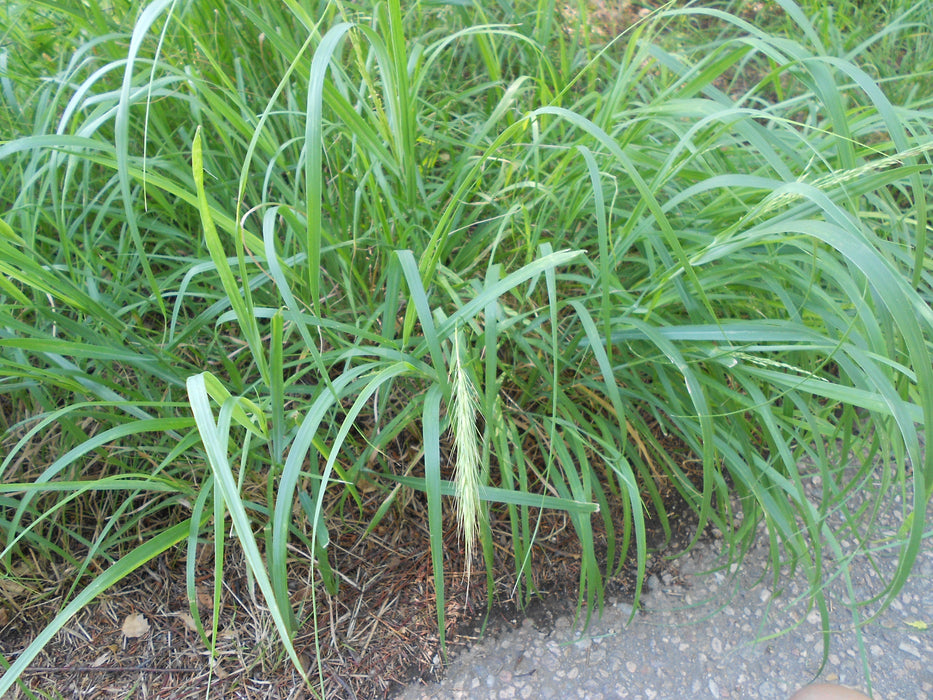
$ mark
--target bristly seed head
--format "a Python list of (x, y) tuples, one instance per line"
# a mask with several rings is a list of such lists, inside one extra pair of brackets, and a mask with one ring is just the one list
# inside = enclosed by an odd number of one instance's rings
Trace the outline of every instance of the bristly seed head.
[(459, 332), (454, 339), (454, 358), (452, 382), (452, 397), (453, 411), (451, 424), (454, 436), (455, 458), (455, 492), (457, 500), (457, 516), (458, 526), (464, 538), (468, 577), (470, 571), (478, 527), (483, 514), (479, 497), (479, 488), (481, 459), (479, 446), (480, 440), (475, 419), (478, 408), (477, 392), (461, 361)]

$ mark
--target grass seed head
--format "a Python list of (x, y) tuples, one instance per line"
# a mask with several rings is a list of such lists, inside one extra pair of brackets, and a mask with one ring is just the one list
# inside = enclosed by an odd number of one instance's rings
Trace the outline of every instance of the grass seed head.
[(453, 407), (452, 424), (455, 452), (455, 491), (457, 502), (457, 516), (458, 526), (464, 538), (467, 567), (469, 573), (478, 527), (483, 514), (479, 496), (480, 466), (481, 462), (479, 444), (480, 439), (475, 420), (478, 407), (477, 392), (461, 361), (459, 334), (455, 338), (452, 386), (452, 401)]

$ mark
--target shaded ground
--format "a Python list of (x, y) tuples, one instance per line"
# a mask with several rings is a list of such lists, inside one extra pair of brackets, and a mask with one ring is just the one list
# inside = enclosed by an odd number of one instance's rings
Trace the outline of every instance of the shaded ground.
[[(214, 665), (188, 613), (184, 551), (169, 551), (106, 593), (72, 619), (36, 659), (22, 681), (34, 691), (89, 700), (97, 697), (188, 698), (222, 695), (231, 698), (305, 698), (298, 677), (278, 647), (272, 621), (245, 572), (238, 547), (231, 543), (227, 550)], [(411, 494), (407, 502), (391, 509), (374, 533), (361, 536), (373, 513), (365, 511), (357, 523), (345, 521), (334, 532), (332, 563), (341, 578), (337, 596), (328, 595), (299, 551), (290, 571), (293, 605), (304, 607), (306, 622), (295, 642), (313, 676), (323, 676), (323, 694), (329, 698), (387, 698), (415, 678), (433, 679), (441, 667), (425, 504), (419, 494)], [(484, 571), (474, 572), (469, 599), (453, 514), (449, 512), (445, 529), (448, 649), (452, 655), (475, 642), (484, 623), (492, 636), (520, 625), (523, 617), (516, 594), (508, 522), (499, 514), (490, 518), (497, 547), (495, 605), (487, 619)], [(21, 582), (0, 581), (0, 651), (9, 662), (61, 608), (74, 581), (75, 571), (41, 562), (20, 562)], [(526, 612), (538, 628), (546, 630), (578, 595), (580, 552), (575, 532), (561, 513), (544, 512), (530, 564), (538, 594)], [(197, 564), (197, 594), (203, 625), (211, 626), (213, 567), (213, 549), (202, 547)], [(665, 491), (674, 535), (668, 547), (681, 549), (694, 533), (694, 523), (672, 488)], [(634, 586), (632, 561), (606, 586), (609, 596), (630, 596)], [(128, 637), (121, 628), (129, 616), (141, 613), (150, 628), (139, 637)], [(677, 574), (670, 564), (657, 555), (648, 562), (652, 575)], [(649, 523), (649, 543), (663, 546), (664, 533), (658, 522)], [(373, 489), (364, 505), (367, 511), (377, 509), (385, 496)], [(605, 555), (605, 534), (597, 529), (597, 544)], [(308, 612), (317, 605), (317, 655), (314, 622)]]

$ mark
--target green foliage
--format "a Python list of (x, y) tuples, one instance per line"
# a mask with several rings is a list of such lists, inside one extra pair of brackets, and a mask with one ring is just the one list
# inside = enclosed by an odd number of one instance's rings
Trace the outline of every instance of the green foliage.
[[(129, 3), (32, 3), (7, 10), (0, 59), (0, 114), (15, 138), (0, 143), (0, 394), (30, 407), (7, 431), (12, 446), (0, 467), (0, 546), (5, 567), (21, 547), (72, 560), (83, 574), (98, 559), (115, 564), (74, 599), (0, 680), (1, 695), (56, 630), (104, 588), (177, 542), (211, 536), (221, 563), (227, 514), (292, 660), (291, 636), (300, 622), (287, 598), (288, 543), (298, 540), (315, 558), (324, 586), (337, 586), (327, 549), (341, 509), (356, 508), (362, 479), (385, 488), (384, 514), (402, 487), (426, 493), (441, 636), (444, 630), (443, 501), (455, 495), (468, 544), (478, 540), (488, 569), (492, 547), (486, 510), (501, 509), (510, 519), (519, 597), (535, 593), (528, 564), (539, 508), (566, 510), (583, 548), (579, 602), (592, 610), (633, 547), (640, 574), (646, 565), (645, 502), (668, 524), (657, 481), (664, 476), (706, 523), (716, 524), (739, 556), (765, 517), (775, 557), (805, 567), (816, 606), (826, 611), (821, 587), (841, 538), (863, 539), (872, 522), (852, 516), (849, 532), (829, 531), (824, 516), (871, 480), (880, 496), (895, 488), (909, 496), (900, 569), (886, 591), (890, 601), (910, 571), (923, 533), (922, 513), (933, 489), (933, 460), (917, 436), (933, 415), (931, 269), (928, 255), (933, 47), (929, 4), (781, 5), (766, 28), (724, 11), (693, 6), (656, 13), (597, 47), (581, 2), (578, 25), (567, 26), (552, 4), (305, 4), (155, 0), (135, 14)], [(68, 518), (69, 507), (87, 494), (115, 489), (127, 494), (90, 538)], [(44, 470), (20, 473), (17, 460), (39, 431), (54, 428), (59, 438)], [(393, 475), (383, 454), (396, 439), (420, 446), (422, 474)], [(670, 432), (702, 462), (702, 480), (692, 481), (658, 439)], [(144, 515), (165, 525), (132, 550), (126, 534)], [(265, 504), (243, 498), (243, 483), (268, 474)], [(822, 476), (822, 500), (806, 496), (801, 464)], [(54, 38), (58, 67), (43, 59), (48, 23), (69, 28)], [(444, 472), (447, 430), (455, 435), (457, 470)], [(607, 560), (596, 557), (594, 521), (607, 530)], [(182, 520), (175, 505), (196, 503)]]

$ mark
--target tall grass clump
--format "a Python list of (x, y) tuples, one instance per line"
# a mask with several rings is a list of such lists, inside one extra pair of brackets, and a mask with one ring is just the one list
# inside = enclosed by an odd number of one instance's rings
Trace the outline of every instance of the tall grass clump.
[[(563, 511), (581, 543), (579, 604), (601, 605), (605, 581), (634, 556), (640, 590), (647, 554), (645, 507), (670, 531), (663, 488), (673, 488), (698, 516), (697, 536), (711, 523), (739, 558), (765, 519), (777, 576), (784, 561), (806, 571), (814, 604), (827, 619), (823, 580), (848, 575), (838, 542), (853, 538), (865, 547), (884, 494), (901, 492), (906, 516), (898, 569), (884, 593), (889, 602), (908, 576), (922, 540), (933, 466), (920, 437), (933, 412), (930, 241), (932, 44), (929, 9), (893, 6), (855, 44), (842, 38), (847, 15), (776, 1), (768, 29), (733, 13), (694, 6), (652, 14), (602, 46), (591, 36), (584, 2), (573, 21), (528, 1), (505, 5), (154, 1), (144, 5), (64, 3), (6, 10), (6, 45), (36, 48), (49, 22), (64, 26), (49, 53), (3, 50), (0, 72), (2, 123), (13, 125), (0, 147), (0, 390), (7, 448), (0, 469), (0, 561), (8, 574), (24, 551), (69, 562), (76, 572), (68, 603), (0, 679), (1, 695), (74, 612), (170, 547), (187, 548), (191, 601), (198, 541), (213, 546), (217, 590), (232, 533), (293, 661), (300, 664), (290, 639), (315, 613), (291, 604), (287, 578), (296, 547), (313, 559), (322, 587), (338, 587), (328, 543), (346, 515), (362, 513), (361, 484), (376, 485), (384, 499), (367, 533), (404, 493), (419, 492), (427, 504), (439, 633), (445, 631), (444, 503), (458, 510), (468, 566), (475, 553), (494, 592), (492, 514), (504, 518), (511, 530), (511, 571), (520, 603), (534, 595), (533, 548), (543, 512)], [(870, 490), (869, 503), (836, 532), (825, 523), (856, 491)], [(401, 443), (419, 454), (416, 470), (399, 475), (390, 458)], [(666, 448), (672, 435), (702, 465), (695, 476)], [(821, 476), (818, 499), (804, 488), (810, 474)], [(100, 503), (91, 522), (82, 503)]]

